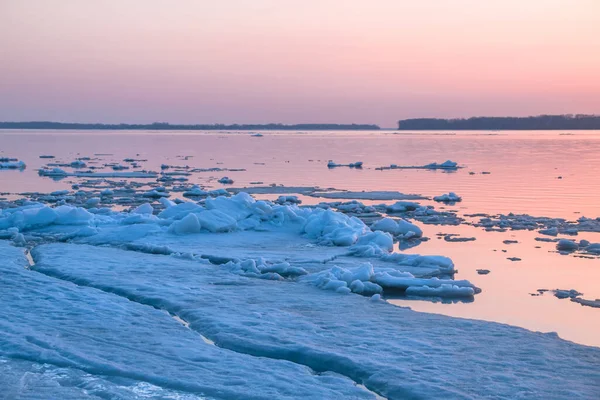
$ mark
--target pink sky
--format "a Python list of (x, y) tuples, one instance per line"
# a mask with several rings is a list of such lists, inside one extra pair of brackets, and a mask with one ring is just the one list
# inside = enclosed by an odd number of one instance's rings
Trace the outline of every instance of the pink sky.
[(0, 120), (43, 120), (97, 122), (259, 123), (272, 122), (295, 123), (305, 122), (376, 123), (391, 128), (398, 119), (417, 117), (463, 117), (477, 115), (528, 115), (546, 113), (600, 113), (600, 0), (306, 0), (302, 1), (262, 0), (109, 0), (97, 1), (65, 0), (0, 0)]

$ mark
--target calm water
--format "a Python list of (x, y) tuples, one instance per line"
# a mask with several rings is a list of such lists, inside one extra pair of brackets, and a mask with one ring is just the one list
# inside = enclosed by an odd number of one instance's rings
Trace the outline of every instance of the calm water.
[[(249, 186), (251, 182), (355, 190), (394, 190), (432, 196), (455, 190), (464, 200), (453, 208), (462, 213), (518, 213), (572, 219), (600, 216), (600, 131), (572, 132), (490, 132), (397, 134), (393, 132), (263, 132), (264, 137), (251, 137), (249, 133), (214, 132), (0, 131), (0, 157), (16, 157), (28, 163), (26, 171), (0, 171), (0, 192), (16, 193), (31, 191), (48, 192), (70, 187), (71, 178), (58, 182), (38, 176), (36, 170), (51, 160), (39, 159), (40, 154), (56, 155), (56, 161), (69, 162), (79, 157), (107, 154), (101, 162), (121, 161), (125, 158), (143, 158), (149, 161), (141, 163), (145, 169), (158, 170), (161, 164), (188, 165), (197, 168), (245, 168), (244, 172), (204, 173), (194, 175), (189, 182), (215, 188), (223, 187), (215, 181), (225, 174), (235, 180), (234, 187)], [(457, 227), (424, 225), (424, 233), (433, 239), (407, 252), (446, 255), (453, 259), (459, 271), (456, 279), (469, 279), (484, 290), (473, 303), (439, 304), (422, 301), (393, 301), (416, 310), (504, 322), (540, 331), (557, 331), (561, 337), (582, 343), (600, 346), (600, 310), (557, 299), (550, 294), (534, 298), (529, 294), (539, 289), (577, 289), (588, 299), (600, 298), (600, 260), (562, 256), (552, 252), (554, 244), (533, 241), (538, 234), (530, 232), (485, 232), (480, 229), (462, 225)], [(419, 170), (393, 170), (379, 171), (374, 168), (391, 165), (421, 165), (449, 159), (466, 167), (454, 173)], [(455, 233), (478, 237), (476, 242), (450, 243), (436, 239), (436, 233)], [(364, 161), (363, 170), (345, 168), (327, 169), (326, 164), (329, 159), (342, 163)], [(600, 242), (600, 234), (581, 233), (577, 238)], [(491, 269), (490, 275), (478, 275), (475, 270), (480, 268)], [(506, 239), (517, 239), (521, 243), (506, 245), (501, 242)], [(507, 261), (512, 255), (522, 258), (522, 262)], [(306, 202), (317, 203), (320, 199), (306, 198)], [(186, 162), (181, 156), (191, 156)]]

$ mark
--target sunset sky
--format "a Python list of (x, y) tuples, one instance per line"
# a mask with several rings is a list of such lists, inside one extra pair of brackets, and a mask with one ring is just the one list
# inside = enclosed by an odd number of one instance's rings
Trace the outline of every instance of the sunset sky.
[(0, 121), (41, 120), (88, 122), (259, 123), (273, 122), (292, 123), (312, 122), (375, 123), (391, 128), (398, 119), (417, 117), (465, 117), (477, 115), (528, 115), (549, 113), (600, 113), (600, 0), (308, 0), (298, 1), (266, 0), (113, 0), (93, 1), (71, 0), (0, 0)]

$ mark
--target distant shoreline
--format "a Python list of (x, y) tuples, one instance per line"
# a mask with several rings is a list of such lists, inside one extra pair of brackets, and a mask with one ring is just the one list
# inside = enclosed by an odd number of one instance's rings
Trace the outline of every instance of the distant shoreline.
[(459, 131), (471, 130), (475, 131), (480, 130), (578, 130), (600, 130), (600, 115), (540, 115), (542, 116), (520, 117), (474, 117), (466, 119), (447, 119), (429, 118), (407, 119), (398, 121), (398, 130), (404, 131), (408, 130), (413, 131), (428, 130)]
[(242, 131), (265, 130), (378, 130), (382, 129), (378, 125), (370, 124), (277, 124), (194, 124), (189, 125), (183, 124), (155, 123), (149, 124), (113, 124), (91, 123), (68, 123), (44, 121), (29, 121), (25, 122), (0, 122), (0, 129), (44, 129), (67, 130), (235, 130)]

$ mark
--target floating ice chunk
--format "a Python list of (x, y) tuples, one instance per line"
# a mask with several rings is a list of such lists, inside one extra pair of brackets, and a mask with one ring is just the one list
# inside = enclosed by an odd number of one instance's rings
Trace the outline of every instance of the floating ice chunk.
[(392, 164), (387, 167), (379, 167), (375, 169), (379, 170), (400, 169), (433, 169), (452, 170), (456, 170), (460, 168), (456, 162), (449, 160), (442, 163), (432, 163), (420, 166), (400, 166), (396, 164)]
[(395, 220), (391, 218), (387, 217), (375, 222), (371, 227), (372, 230), (377, 230), (390, 233), (395, 236), (399, 235), (413, 237), (421, 237), (423, 233), (421, 229), (417, 226), (405, 220), (401, 219)]
[(539, 233), (545, 235), (553, 236), (557, 236), (559, 232), (557, 227), (550, 227), (552, 228), (544, 229), (540, 230)]
[[(583, 246), (585, 251), (585, 252), (595, 254), (600, 254), (600, 243), (592, 243), (585, 246)], [(582, 247), (581, 242), (580, 243), (580, 247)]]
[(397, 220), (398, 225), (398, 229), (397, 234), (407, 236), (407, 235), (411, 237), (421, 237), (423, 233), (421, 229), (417, 226), (405, 220), (401, 219)]
[(102, 195), (100, 196), (110, 196), (114, 195), (114, 191), (110, 189), (105, 189), (103, 190), (102, 190), (100, 194)]
[(363, 164), (363, 162), (361, 161), (356, 162), (347, 164), (338, 164), (333, 161), (334, 160), (329, 160), (327, 166), (329, 168), (341, 167), (346, 166), (352, 168), (362, 168)]
[(209, 192), (202, 189), (199, 186), (195, 185), (193, 187), (183, 193), (183, 196), (188, 197), (198, 197), (205, 196), (209, 195)]
[(446, 235), (441, 235), (443, 236), (445, 241), (450, 242), (465, 242), (474, 241), (477, 239), (474, 237), (462, 237), (456, 234), (444, 234)]
[(452, 203), (457, 202), (461, 202), (462, 198), (454, 193), (455, 192), (450, 192), (447, 194), (445, 194), (438, 196), (433, 197), (433, 200), (439, 202)]
[(152, 198), (157, 198), (168, 197), (171, 195), (163, 189), (164, 190), (158, 190), (158, 188), (146, 192), (142, 194), (143, 197)]
[(74, 160), (76, 161), (72, 161), (69, 165), (74, 168), (84, 168), (87, 166), (85, 162), (81, 160)]
[(288, 204), (301, 204), (302, 202), (297, 196), (287, 195), (289, 196), (281, 195), (276, 201), (276, 203), (281, 205)]
[(575, 298), (580, 296), (583, 294), (574, 289), (568, 290), (561, 289), (557, 289), (553, 291), (555, 297), (556, 297), (560, 299), (571, 298)]
[(571, 301), (581, 304), (583, 306), (587, 306), (595, 308), (600, 308), (600, 299), (593, 300), (589, 300), (578, 297), (574, 298), (571, 298)]
[[(446, 285), (471, 288), (472, 290), (472, 295), (480, 292), (481, 290), (475, 287), (473, 284), (466, 280), (458, 280), (431, 278), (416, 278), (411, 274), (406, 272), (388, 271), (375, 274), (374, 281), (383, 287), (384, 291), (406, 291), (409, 287), (426, 286), (430, 288), (437, 288)], [(413, 294), (417, 294), (413, 289)]]
[(448, 160), (442, 163), (431, 163), (424, 166), (425, 168), (430, 169), (457, 169), (458, 167), (458, 163), (450, 160)]
[(65, 170), (58, 168), (55, 168), (51, 169), (41, 169), (37, 172), (40, 176), (59, 177), (64, 177), (68, 175), (68, 174)]
[(219, 179), (218, 182), (222, 184), (232, 184), (235, 182), (232, 179), (226, 176)]
[(379, 220), (372, 224), (371, 227), (372, 230), (379, 230), (381, 231), (390, 233), (394, 235), (397, 234), (398, 229), (398, 225), (396, 221), (391, 218), (387, 217)]
[(408, 211), (412, 211), (416, 210), (421, 207), (419, 203), (403, 201), (399, 201), (391, 205), (386, 205), (386, 211), (390, 213), (399, 213)]
[(0, 169), (21, 169), (21, 170), (26, 168), (26, 164), (22, 161), (3, 161), (5, 162), (0, 162)]
[(146, 204), (143, 204), (134, 209), (131, 213), (134, 214), (138, 214), (142, 215), (153, 214), (154, 209), (153, 208), (149, 203), (144, 203)]
[(341, 246), (349, 246), (355, 243), (359, 237), (369, 232), (368, 227), (356, 217), (349, 217), (343, 214), (328, 210), (315, 209), (308, 217), (303, 229), (309, 238), (318, 239), (320, 243)]
[(101, 201), (101, 199), (97, 197), (91, 197), (93, 198), (89, 198), (85, 203), (86, 206), (93, 207), (97, 206)]
[(446, 284), (442, 284), (438, 287), (420, 286), (411, 286), (406, 289), (405, 293), (408, 295), (430, 297), (430, 296), (435, 297), (454, 298), (457, 297), (471, 297), (475, 294), (475, 290), (471, 287), (458, 286), (448, 283)]
[(170, 225), (168, 229), (169, 233), (177, 234), (181, 235), (182, 234), (199, 233), (201, 230), (201, 225), (196, 214), (190, 213), (180, 220), (174, 222)]
[(557, 242), (556, 247), (558, 251), (571, 252), (578, 250), (579, 246), (575, 241), (564, 239), (562, 239)]

